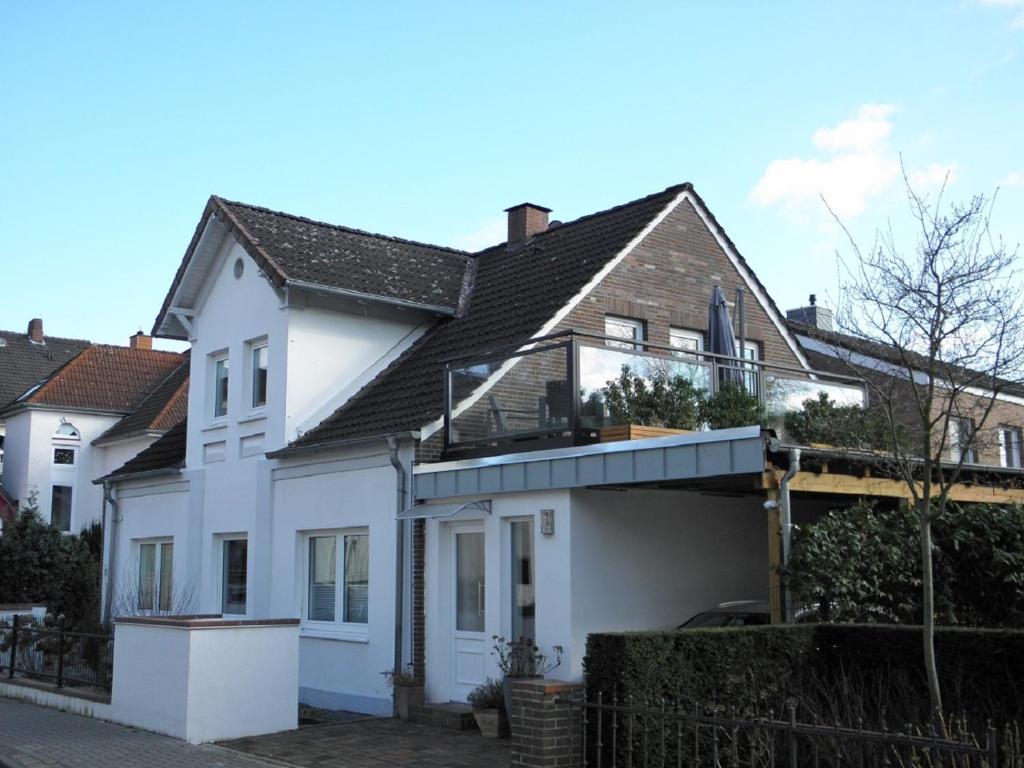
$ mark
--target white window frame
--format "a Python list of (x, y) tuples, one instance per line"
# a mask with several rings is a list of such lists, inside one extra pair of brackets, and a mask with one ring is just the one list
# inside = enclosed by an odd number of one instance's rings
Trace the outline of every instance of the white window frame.
[(604, 318), (604, 336), (619, 338), (616, 334), (610, 332), (609, 325), (617, 325), (624, 329), (629, 328), (633, 329), (633, 342), (628, 341), (624, 335), (621, 341), (607, 339), (606, 344), (611, 347), (627, 349), (638, 349), (642, 342), (645, 341), (644, 322), (638, 319), (614, 315), (606, 314)]
[[(675, 327), (670, 327), (669, 337), (670, 339), (670, 346), (681, 356), (694, 356), (698, 353), (704, 351), (704, 336), (701, 332)], [(692, 342), (696, 345), (692, 347), (681, 344), (683, 340)]]
[[(1000, 460), (1001, 466), (1005, 468), (1024, 468), (1024, 430), (1018, 426), (1004, 424), (999, 426), (999, 438)], [(1010, 448), (1013, 442), (1006, 439), (1009, 434), (1014, 435), (1016, 439), (1015, 443), (1016, 455), (1014, 458), (1016, 463), (1011, 462)]]
[[(173, 550), (174, 542), (173, 537), (158, 537), (133, 540), (136, 567), (135, 574), (137, 589), (136, 601), (142, 595), (141, 572), (141, 555), (142, 547), (146, 545), (155, 545), (154, 558), (153, 607), (149, 609), (142, 609), (137, 603), (134, 607), (140, 610), (148, 610), (156, 614), (160, 614), (166, 610), (168, 612), (174, 608), (174, 554)], [(159, 607), (160, 593), (160, 587), (162, 576), (162, 550), (165, 545), (170, 545), (172, 549), (171, 560), (171, 584), (168, 609), (163, 609)]]
[[(208, 377), (206, 410), (209, 425), (220, 425), (225, 423), (231, 410), (231, 375), (229, 350), (223, 349), (208, 355)], [(217, 415), (218, 397), (218, 390), (217, 367), (220, 362), (227, 362), (227, 394), (224, 406), (224, 414)]]
[[(368, 548), (370, 544), (370, 532), (367, 526), (341, 529), (319, 530), (302, 532), (299, 538), (302, 565), (301, 570), (299, 596), (300, 605), (301, 633), (304, 636), (364, 643), (369, 641), (369, 619), (372, 608), (369, 604), (369, 592), (372, 575), (371, 571), (372, 563), (368, 563), (368, 603), (366, 623), (344, 622), (345, 608), (345, 584), (344, 580), (345, 564), (344, 540), (346, 536), (366, 536)], [(309, 618), (310, 580), (310, 543), (312, 539), (322, 537), (335, 537), (335, 616), (334, 621), (313, 620)], [(372, 559), (368, 550), (368, 561)]]
[[(216, 583), (218, 584), (217, 599), (217, 605), (223, 616), (234, 618), (243, 618), (248, 615), (250, 604), (249, 598), (250, 594), (251, 553), (248, 546), (249, 540), (247, 533), (216, 534), (217, 557), (219, 578)], [(226, 580), (226, 569), (227, 563), (225, 555), (226, 546), (229, 541), (246, 541), (246, 570), (245, 574), (246, 590), (246, 596), (245, 613), (228, 613), (224, 611), (225, 604)]]
[[(65, 470), (69, 471), (77, 469), (78, 465), (79, 448), (77, 446), (58, 443), (54, 443), (51, 448), (51, 466), (59, 470)], [(72, 452), (73, 458), (71, 463), (58, 463), (56, 460), (56, 450), (68, 450)]]
[[(268, 338), (266, 336), (250, 340), (245, 343), (245, 359), (246, 401), (249, 417), (258, 417), (266, 412), (269, 399), (269, 364), (270, 360), (268, 344)], [(260, 405), (254, 403), (256, 391), (255, 373), (256, 369), (254, 357), (257, 351), (263, 349), (267, 357), (267, 377), (266, 398), (264, 403)]]
[[(949, 422), (949, 452), (951, 461), (959, 463), (965, 452), (968, 456), (963, 459), (963, 464), (968, 465), (978, 464), (979, 459), (976, 442), (976, 428), (971, 418), (951, 416)], [(971, 432), (967, 435), (963, 435), (963, 426), (965, 422)]]

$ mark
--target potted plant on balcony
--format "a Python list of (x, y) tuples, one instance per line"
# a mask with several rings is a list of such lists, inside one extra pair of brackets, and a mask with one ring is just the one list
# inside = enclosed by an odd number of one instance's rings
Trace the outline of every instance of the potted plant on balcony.
[(601, 441), (631, 439), (681, 433), (696, 430), (700, 424), (700, 410), (704, 397), (703, 391), (694, 386), (692, 382), (682, 375), (672, 375), (666, 370), (655, 370), (649, 375), (643, 375), (624, 364), (617, 379), (608, 381), (602, 392), (604, 401), (614, 425), (601, 429)]
[(486, 738), (495, 739), (507, 734), (507, 716), (505, 709), (502, 683), (489, 678), (486, 682), (474, 689), (468, 696), (468, 700), (473, 709), (473, 715), (482, 736)]
[(724, 381), (713, 395), (703, 398), (699, 406), (700, 421), (713, 430), (755, 425), (764, 425), (766, 421), (765, 407), (756, 396), (747, 392), (743, 385)]
[(500, 636), (493, 636), (494, 646), (492, 653), (503, 676), (502, 685), (505, 708), (509, 720), (511, 720), (512, 702), (512, 684), (514, 680), (542, 678), (561, 665), (563, 649), (559, 644), (552, 647), (553, 659), (540, 652), (539, 648), (531, 638), (521, 637), (516, 640), (509, 640)]
[[(864, 408), (857, 405), (839, 405), (823, 390), (817, 397), (804, 400), (801, 409), (789, 411), (784, 414), (784, 430), (786, 438), (792, 442), (815, 447), (837, 447), (867, 450), (891, 449), (892, 438), (886, 417), (878, 409)], [(901, 445), (907, 444), (907, 436), (904, 429), (896, 438)]]
[(389, 687), (393, 689), (395, 705), (399, 718), (404, 721), (409, 720), (409, 711), (411, 707), (423, 704), (424, 700), (424, 688), (416, 678), (411, 664), (404, 670), (389, 670), (383, 673)]

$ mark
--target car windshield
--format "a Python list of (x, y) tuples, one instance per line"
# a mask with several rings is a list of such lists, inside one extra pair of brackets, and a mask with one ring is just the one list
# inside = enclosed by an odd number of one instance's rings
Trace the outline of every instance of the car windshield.
[(705, 612), (696, 615), (682, 625), (681, 628), (716, 627), (748, 626), (765, 624), (769, 623), (768, 616), (760, 613)]

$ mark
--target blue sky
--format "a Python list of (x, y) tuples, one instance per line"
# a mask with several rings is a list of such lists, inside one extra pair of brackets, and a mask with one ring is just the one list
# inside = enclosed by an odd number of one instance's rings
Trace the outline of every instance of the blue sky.
[(878, 224), (905, 216), (898, 156), (920, 189), (932, 189), (949, 171), (953, 198), (1000, 190), (993, 224), (1011, 243), (1024, 239), (1024, 0), (967, 0), (890, 3), (596, 3), (34, 2), (10, 0), (0, 5), (0, 328), (21, 330), (33, 316), (43, 316), (47, 333), (121, 344), (140, 326), (148, 331), (210, 193), (351, 226), (442, 244), (475, 248), (502, 239), (504, 207), (526, 200), (549, 206), (556, 218), (567, 220), (691, 180), (781, 306), (801, 305), (811, 291), (828, 298), (836, 293), (835, 247), (843, 243), (817, 196), (823, 192), (858, 237), (868, 242)]

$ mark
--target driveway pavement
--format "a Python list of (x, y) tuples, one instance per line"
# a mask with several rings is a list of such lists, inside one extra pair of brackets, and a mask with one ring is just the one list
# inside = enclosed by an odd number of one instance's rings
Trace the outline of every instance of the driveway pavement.
[(96, 768), (107, 766), (122, 768), (257, 768), (281, 765), (214, 746), (191, 746), (179, 740), (53, 709), (0, 697), (0, 766), (10, 768)]
[(506, 768), (509, 764), (508, 740), (489, 741), (475, 732), (447, 730), (388, 719), (364, 719), (313, 726), (284, 733), (236, 740), (215, 745), (191, 746), (175, 739), (106, 722), (0, 697), (0, 768), (10, 768), (200, 768)]

